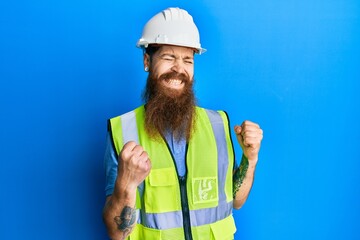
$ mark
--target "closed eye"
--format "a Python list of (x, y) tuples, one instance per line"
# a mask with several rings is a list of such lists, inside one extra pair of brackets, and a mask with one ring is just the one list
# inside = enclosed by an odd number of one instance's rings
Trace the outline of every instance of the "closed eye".
[(168, 61), (172, 61), (176, 59), (174, 55), (169, 54), (165, 54), (161, 56), (161, 59)]

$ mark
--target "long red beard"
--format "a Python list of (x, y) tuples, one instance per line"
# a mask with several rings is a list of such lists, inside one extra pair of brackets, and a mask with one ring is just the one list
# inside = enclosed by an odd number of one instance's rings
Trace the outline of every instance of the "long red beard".
[[(155, 79), (151, 71), (148, 77), (145, 91), (143, 97), (146, 104), (145, 121), (145, 129), (151, 138), (155, 139), (155, 140), (164, 135), (168, 131), (172, 132), (176, 140), (184, 138), (188, 141), (191, 137), (194, 128), (195, 114), (195, 100), (193, 88), (193, 83), (185, 74), (170, 73), (164, 74)], [(169, 89), (161, 85), (160, 82), (163, 79), (180, 79), (185, 82), (185, 86), (181, 91)]]

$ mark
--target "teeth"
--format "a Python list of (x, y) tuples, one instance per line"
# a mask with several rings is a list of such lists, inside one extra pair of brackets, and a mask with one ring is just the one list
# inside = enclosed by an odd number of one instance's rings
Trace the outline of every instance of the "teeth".
[(183, 82), (180, 80), (175, 79), (171, 79), (167, 82), (169, 82), (169, 84), (174, 85), (179, 85)]

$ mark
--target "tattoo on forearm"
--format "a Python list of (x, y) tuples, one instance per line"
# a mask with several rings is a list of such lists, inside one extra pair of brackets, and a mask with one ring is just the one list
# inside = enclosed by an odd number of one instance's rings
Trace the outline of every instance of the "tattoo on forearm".
[(235, 172), (233, 175), (233, 198), (235, 198), (236, 194), (239, 190), (241, 186), (246, 175), (247, 170), (249, 165), (248, 160), (247, 158), (243, 156), (240, 166)]
[(135, 209), (128, 206), (125, 206), (122, 211), (120, 215), (121, 216), (116, 216), (114, 219), (115, 223), (116, 223), (119, 230), (124, 232), (125, 233), (130, 232), (133, 227), (134, 222), (135, 224), (136, 218), (136, 213)]

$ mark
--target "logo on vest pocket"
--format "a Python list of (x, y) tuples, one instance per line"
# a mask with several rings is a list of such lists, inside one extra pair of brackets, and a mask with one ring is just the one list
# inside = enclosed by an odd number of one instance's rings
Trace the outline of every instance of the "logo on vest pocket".
[(217, 201), (218, 199), (218, 188), (217, 181), (216, 177), (209, 177), (205, 178), (194, 178), (192, 183), (193, 185), (193, 199), (195, 204), (198, 203), (204, 203), (208, 202)]

